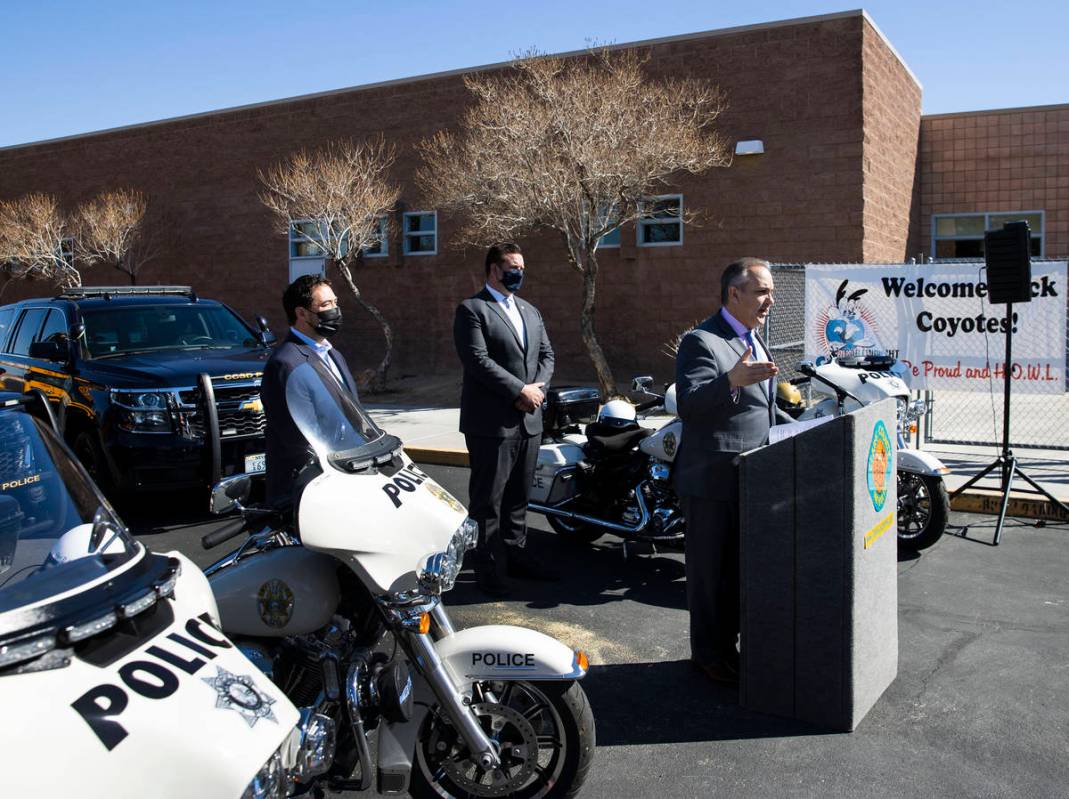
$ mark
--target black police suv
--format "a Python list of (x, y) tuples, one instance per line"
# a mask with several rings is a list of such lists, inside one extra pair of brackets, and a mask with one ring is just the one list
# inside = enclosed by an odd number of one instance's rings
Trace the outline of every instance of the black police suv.
[(32, 299), (0, 307), (0, 389), (22, 393), (43, 392), (50, 401), (62, 435), (104, 491), (125, 493), (138, 489), (170, 489), (207, 485), (228, 474), (264, 472), (264, 417), (258, 391), (263, 369), (275, 338), (261, 316), (255, 329), (223, 303), (198, 297), (191, 288), (179, 286), (73, 287), (50, 299)]

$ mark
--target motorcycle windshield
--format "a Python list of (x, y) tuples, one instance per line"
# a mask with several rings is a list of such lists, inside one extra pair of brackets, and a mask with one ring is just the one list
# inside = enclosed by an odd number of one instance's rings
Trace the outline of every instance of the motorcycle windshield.
[(102, 580), (136, 554), (139, 548), (98, 490), (54, 434), (38, 420), (25, 413), (11, 410), (0, 412), (0, 614), (38, 604)]
[(290, 416), (321, 462), (345, 471), (353, 471), (362, 461), (372, 466), (383, 449), (392, 450), (391, 440), (400, 444), (394, 437), (386, 435), (317, 358), (298, 367), (290, 373), (286, 386), (286, 401)]

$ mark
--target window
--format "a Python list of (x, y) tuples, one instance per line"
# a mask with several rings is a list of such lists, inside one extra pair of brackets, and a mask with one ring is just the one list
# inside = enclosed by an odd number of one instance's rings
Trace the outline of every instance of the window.
[(1008, 222), (1027, 221), (1031, 234), (1031, 256), (1038, 257), (1043, 255), (1045, 215), (1043, 211), (1023, 212), (973, 213), (946, 215), (934, 215), (932, 225), (932, 250), (935, 258), (984, 258), (984, 231), (1001, 229)]
[(0, 349), (5, 344), (8, 336), (11, 331), (12, 322), (14, 321), (15, 309), (9, 308), (0, 311)]
[(682, 195), (665, 195), (649, 198), (642, 203), (643, 217), (639, 220), (637, 229), (639, 246), (649, 247), (656, 246), (680, 246), (683, 242)]
[(289, 232), (289, 283), (306, 274), (324, 275), (325, 271), (325, 251), (317, 242), (322, 242), (322, 231), (319, 223), (313, 220), (297, 220), (290, 223)]
[(437, 253), (437, 223), (436, 212), (407, 212), (403, 214), (403, 252), (407, 255), (433, 255)]
[(74, 248), (75, 240), (71, 237), (66, 237), (61, 240), (60, 249), (60, 256), (68, 267), (73, 267), (74, 261)]
[(378, 243), (374, 246), (365, 247), (361, 254), (366, 258), (372, 258), (387, 257), (389, 253), (389, 244), (388, 240), (389, 224), (387, 215), (380, 215), (378, 218)]
[(83, 315), (90, 358), (99, 358), (146, 350), (177, 350), (190, 351), (204, 349), (250, 348), (257, 345), (258, 340), (253, 332), (232, 312), (224, 306), (200, 303), (194, 305), (138, 306), (85, 310)]
[(35, 339), (47, 310), (43, 308), (34, 308), (28, 310), (23, 314), (16, 333), (15, 339), (10, 349), (12, 353), (19, 355), (28, 355), (30, 345)]
[(35, 340), (65, 344), (68, 338), (68, 327), (64, 314), (58, 310), (53, 309), (49, 313), (42, 330)]
[[(621, 240), (621, 228), (618, 227), (602, 236), (598, 242), (598, 248), (619, 248)], [(605, 206), (599, 206), (599, 217), (603, 216), (607, 217), (607, 221), (619, 221), (615, 210), (615, 205), (606, 208)]]
[(324, 250), (320, 243), (323, 238), (320, 223), (313, 220), (299, 220), (291, 222), (289, 231), (290, 253), (290, 258), (313, 257), (322, 258), (325, 254)]

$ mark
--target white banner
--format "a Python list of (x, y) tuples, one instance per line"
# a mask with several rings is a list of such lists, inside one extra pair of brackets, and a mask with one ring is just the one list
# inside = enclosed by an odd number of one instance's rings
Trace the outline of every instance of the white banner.
[[(829, 358), (835, 353), (893, 352), (912, 369), (912, 389), (944, 389), (988, 391), (1003, 380), (1005, 357), (1006, 305), (991, 305), (987, 299), (986, 269), (983, 263), (883, 265), (818, 265), (806, 267), (805, 294), (805, 350), (807, 359)], [(1032, 302), (1013, 304), (1012, 373), (1015, 391), (1034, 393), (1065, 393), (1067, 262), (1032, 263)]]

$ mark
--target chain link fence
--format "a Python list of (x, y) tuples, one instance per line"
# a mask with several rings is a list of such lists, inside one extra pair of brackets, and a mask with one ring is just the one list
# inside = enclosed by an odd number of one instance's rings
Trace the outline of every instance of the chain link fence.
[[(987, 392), (940, 390), (926, 393), (930, 409), (923, 426), (924, 439), (934, 443), (1002, 446), (1003, 381), (993, 377)], [(775, 302), (763, 332), (783, 378), (788, 379), (799, 376), (797, 366), (804, 356), (805, 296), (805, 264), (775, 264), (772, 268), (775, 285)], [(1012, 447), (1069, 450), (1069, 393), (1058, 395), (1038, 395), (1013, 392), (1011, 399), (1010, 443)], [(1004, 356), (1004, 337), (994, 334), (989, 341), (990, 359), (1001, 362)], [(1066, 364), (1069, 369), (1069, 331), (1067, 331)], [(1033, 259), (1033, 263), (1065, 259)]]

